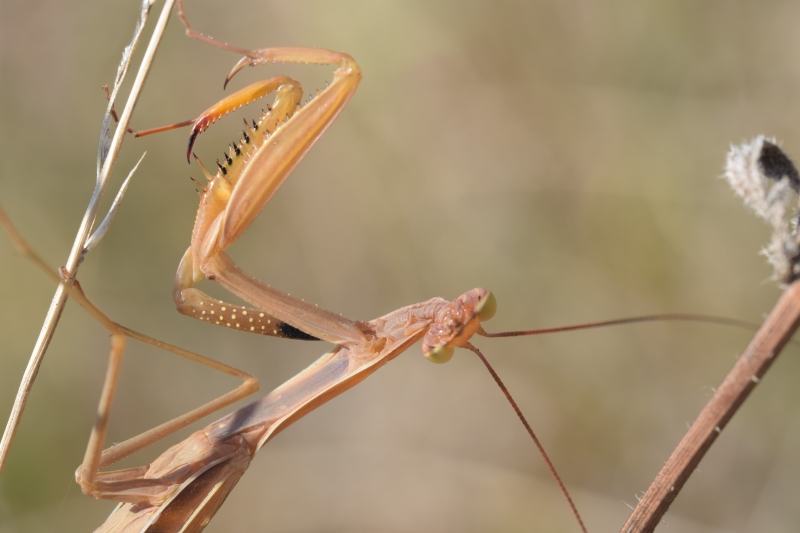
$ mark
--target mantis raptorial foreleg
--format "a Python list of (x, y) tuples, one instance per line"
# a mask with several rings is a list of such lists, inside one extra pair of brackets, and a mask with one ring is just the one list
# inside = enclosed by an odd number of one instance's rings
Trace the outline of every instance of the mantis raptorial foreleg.
[[(237, 108), (274, 91), (276, 95), (273, 103), (252, 127), (248, 126), (239, 144), (235, 142), (214, 176), (203, 169), (208, 181), (201, 194), (201, 201), (189, 248), (181, 261), (174, 284), (173, 296), (179, 312), (207, 322), (256, 333), (294, 338), (306, 336), (326, 340), (335, 344), (364, 343), (365, 337), (357, 323), (266, 286), (241, 272), (224, 252), (249, 226), (303, 157), (335, 119), (355, 92), (361, 79), (361, 70), (348, 54), (313, 48), (270, 48), (251, 51), (231, 46), (194, 32), (184, 16), (182, 2), (178, 3), (179, 14), (190, 35), (221, 48), (245, 55), (227, 76), (226, 83), (243, 67), (283, 62), (337, 66), (330, 84), (303, 107), (299, 107), (302, 96), (300, 84), (284, 76), (256, 83), (224, 99), (207, 110), (194, 120), (187, 153), (189, 158), (195, 138), (218, 118)], [(215, 301), (192, 287), (204, 278), (214, 279), (256, 308), (245, 308), (228, 303)]]

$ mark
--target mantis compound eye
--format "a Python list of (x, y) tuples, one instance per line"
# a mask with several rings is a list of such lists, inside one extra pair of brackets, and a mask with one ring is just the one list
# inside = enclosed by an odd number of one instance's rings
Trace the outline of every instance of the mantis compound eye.
[(497, 310), (497, 302), (495, 296), (490, 292), (488, 290), (486, 295), (478, 304), (475, 309), (476, 315), (481, 322), (489, 320), (494, 316)]
[(438, 346), (430, 349), (429, 351), (423, 350), (425, 357), (430, 361), (437, 364), (443, 364), (449, 361), (453, 356), (455, 348), (446, 346)]

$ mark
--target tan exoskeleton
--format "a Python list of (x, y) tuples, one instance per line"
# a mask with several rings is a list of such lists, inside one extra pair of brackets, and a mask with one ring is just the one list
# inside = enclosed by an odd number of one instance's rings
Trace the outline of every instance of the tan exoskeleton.
[[(100, 470), (258, 389), (254, 377), (217, 362), (161, 342), (114, 323), (88, 301), (79, 286), (68, 289), (71, 295), (112, 333), (110, 360), (95, 424), (76, 478), (85, 494), (122, 503), (97, 532), (200, 532), (209, 522), (259, 450), (269, 440), (302, 416), (357, 384), (421, 338), (424, 355), (435, 362), (447, 362), (456, 347), (472, 349), (489, 366), (479, 351), (468, 342), (475, 333), (487, 336), (480, 324), (495, 314), (495, 299), (486, 289), (473, 289), (452, 302), (439, 298), (402, 308), (369, 322), (352, 321), (264, 285), (238, 268), (225, 251), (249, 226), (305, 154), (332, 123), (355, 92), (361, 79), (360, 67), (347, 54), (312, 48), (273, 48), (249, 51), (219, 42), (191, 30), (179, 0), (178, 11), (188, 35), (244, 56), (231, 71), (225, 83), (243, 67), (279, 62), (336, 65), (331, 84), (301, 108), (302, 90), (298, 82), (282, 75), (253, 84), (220, 101), (195, 120), (177, 126), (193, 124), (187, 157), (197, 136), (214, 121), (234, 109), (274, 92), (276, 98), (259, 119), (245, 130), (213, 175), (200, 165), (209, 183), (202, 187), (201, 201), (190, 244), (179, 266), (172, 294), (179, 312), (202, 321), (244, 331), (287, 338), (328, 341), (335, 346), (312, 365), (264, 397), (208, 425), (145, 466), (101, 473)], [(109, 415), (127, 335), (238, 377), (245, 381), (236, 390), (143, 434), (103, 451)], [(213, 280), (252, 306), (245, 307), (213, 299), (193, 286), (205, 278)], [(0, 218), (21, 250), (36, 258), (17, 235), (0, 210)], [(541, 445), (493, 371), (489, 367), (541, 451)], [(546, 459), (577, 517), (575, 507), (545, 455)]]

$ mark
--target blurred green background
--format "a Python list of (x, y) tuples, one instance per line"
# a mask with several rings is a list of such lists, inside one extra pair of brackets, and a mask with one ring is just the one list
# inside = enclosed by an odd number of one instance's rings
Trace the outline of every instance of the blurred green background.
[[(478, 285), (494, 290), (500, 306), (491, 330), (552, 326), (648, 313), (697, 311), (759, 322), (779, 294), (759, 253), (768, 229), (748, 213), (719, 178), (729, 145), (760, 133), (777, 136), (788, 153), (800, 157), (800, 35), (798, 2), (662, 1), (259, 1), (219, 2), (189, 0), (186, 11), (197, 28), (243, 47), (316, 46), (349, 52), (365, 73), (357, 95), (230, 254), (251, 273), (279, 288), (355, 319), (368, 319), (433, 296), (454, 297)], [(479, 362), (466, 351), (444, 367), (429, 364), (414, 347), (375, 376), (297, 423), (264, 448), (207, 531), (577, 531), (573, 517), (520, 424)], [(707, 325), (659, 323), (543, 337), (476, 342), (494, 363), (548, 449), (592, 532), (616, 530), (750, 337), (750, 333)], [(21, 231), (54, 267), (64, 263), (94, 183), (96, 142), (105, 101), (100, 85), (112, 82), (122, 49), (131, 36), (138, 1), (9, 1), (0, 14), (0, 201)], [(105, 205), (143, 150), (146, 156), (108, 235), (79, 271), (86, 293), (117, 322), (253, 372), (266, 392), (307, 366), (326, 346), (263, 338), (201, 325), (175, 313), (170, 293), (175, 268), (189, 241), (197, 199), (188, 176), (201, 177), (197, 166), (185, 164), (186, 131), (139, 140), (127, 139)], [(72, 480), (88, 437), (108, 353), (108, 334), (74, 305), (69, 305), (48, 353), (0, 486), (0, 533), (93, 531), (115, 505), (84, 497)], [(792, 347), (776, 364), (716, 443), (667, 515), (662, 529), (685, 532), (797, 531), (800, 527), (800, 414), (798, 349)], [(108, 439), (120, 441), (234, 387), (232, 380), (131, 342)], [(132, 122), (139, 129), (192, 118), (223, 95), (222, 80), (238, 57), (186, 38), (174, 16)], [(5, 420), (54, 288), (0, 237), (0, 413)], [(247, 70), (232, 86), (280, 73), (297, 77), (309, 91), (323, 87), (331, 68), (287, 65)], [(208, 165), (239, 132), (241, 117), (257, 116), (255, 108), (221, 122), (200, 138), (196, 150)], [(125, 461), (122, 467), (146, 463), (187, 432)]]

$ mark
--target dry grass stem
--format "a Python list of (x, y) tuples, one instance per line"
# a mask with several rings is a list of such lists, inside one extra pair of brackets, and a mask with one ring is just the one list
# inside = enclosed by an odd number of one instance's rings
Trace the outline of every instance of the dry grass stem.
[[(85, 253), (86, 244), (98, 213), (99, 207), (110, 175), (114, 167), (134, 108), (145, 82), (171, 13), (174, 0), (166, 1), (138, 71), (129, 96), (111, 141), (107, 141), (109, 128), (110, 112), (117, 92), (126, 74), (131, 57), (139, 40), (144, 25), (154, 0), (143, 0), (133, 39), (124, 51), (103, 123), (98, 154), (98, 173), (96, 185), (66, 263), (65, 271), (70, 279), (74, 279), (81, 261)], [(56, 290), (28, 364), (21, 381), (0, 445), (0, 473), (2, 473), (29, 394), (45, 353), (54, 333), (68, 296), (67, 286), (60, 284)], [(108, 228), (105, 221), (102, 226)]]

